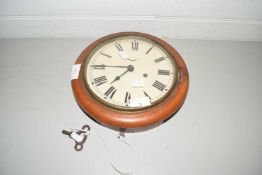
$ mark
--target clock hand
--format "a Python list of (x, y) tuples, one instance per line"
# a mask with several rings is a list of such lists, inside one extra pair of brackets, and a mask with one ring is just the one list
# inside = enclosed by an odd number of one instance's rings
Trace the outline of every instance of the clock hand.
[(121, 74), (115, 77), (115, 79), (109, 84), (111, 84), (116, 81), (120, 80), (120, 76), (121, 77), (128, 72), (130, 72), (134, 71), (134, 66), (132, 65), (128, 65), (127, 68), (127, 70)]
[(113, 66), (101, 64), (99, 65), (91, 65), (91, 67), (94, 67), (96, 69), (105, 69), (103, 68), (108, 67), (121, 68), (128, 68), (128, 66)]
[(128, 71), (127, 69), (125, 72), (120, 75), (115, 77), (115, 79), (109, 84), (111, 84), (116, 81), (120, 80), (120, 77), (127, 73)]

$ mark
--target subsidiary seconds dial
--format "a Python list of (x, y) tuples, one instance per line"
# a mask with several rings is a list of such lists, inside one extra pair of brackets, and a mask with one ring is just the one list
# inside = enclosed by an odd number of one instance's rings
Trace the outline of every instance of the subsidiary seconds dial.
[(117, 109), (124, 110), (141, 109), (150, 107), (159, 103), (169, 94), (171, 89), (175, 86), (178, 80), (178, 69), (174, 60), (166, 50), (156, 42), (142, 36), (121, 36), (110, 39), (96, 47), (86, 59), (83, 72), (84, 80), (86, 86), (94, 97), (101, 103), (107, 106)]

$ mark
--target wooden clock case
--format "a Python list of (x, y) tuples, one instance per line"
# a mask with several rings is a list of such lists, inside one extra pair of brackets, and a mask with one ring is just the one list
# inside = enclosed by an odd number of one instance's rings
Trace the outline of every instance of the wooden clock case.
[[(120, 32), (103, 37), (97, 40), (88, 46), (80, 55), (76, 60), (75, 64), (81, 64), (80, 72), (78, 79), (73, 79), (71, 83), (74, 95), (77, 102), (84, 112), (89, 116), (100, 124), (114, 128), (141, 128), (150, 126), (155, 125), (161, 123), (166, 120), (179, 110), (183, 103), (186, 97), (189, 85), (189, 78), (187, 68), (182, 58), (176, 50), (170, 45), (161, 39), (148, 34), (136, 32)], [(163, 47), (170, 55), (175, 61), (177, 65), (178, 71), (178, 80), (174, 87), (163, 101), (151, 107), (143, 109), (129, 111), (116, 109), (109, 107), (99, 102), (88, 90), (85, 85), (82, 72), (84, 65), (85, 60), (87, 57), (97, 46), (106, 41), (121, 36), (140, 36), (145, 37), (149, 39)]]

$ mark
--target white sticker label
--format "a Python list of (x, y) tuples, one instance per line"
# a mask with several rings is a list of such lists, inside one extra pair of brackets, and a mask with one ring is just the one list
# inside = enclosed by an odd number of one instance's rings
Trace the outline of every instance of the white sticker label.
[(128, 56), (125, 51), (119, 51), (119, 54), (121, 58), (126, 59), (128, 58)]
[(79, 74), (80, 70), (81, 64), (75, 64), (74, 66), (73, 64), (71, 75), (71, 80), (78, 79)]
[(130, 99), (129, 104), (130, 102), (130, 107), (142, 107), (147, 106), (151, 104), (150, 99), (147, 97), (140, 97), (142, 98), (138, 98)]
[(135, 87), (143, 87), (144, 85), (143, 80), (141, 79), (136, 79), (132, 81), (132, 86)]
[(75, 132), (72, 132), (71, 137), (72, 138), (77, 142), (81, 142), (83, 140), (84, 136), (83, 134), (80, 135)]

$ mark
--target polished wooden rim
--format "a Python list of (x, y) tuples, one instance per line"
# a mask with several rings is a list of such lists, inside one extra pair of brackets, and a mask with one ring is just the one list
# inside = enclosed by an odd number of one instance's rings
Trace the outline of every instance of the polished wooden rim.
[(84, 63), (86, 58), (92, 51), (98, 45), (108, 40), (121, 36), (140, 36), (145, 37), (157, 43), (163, 47), (170, 55), (174, 59), (177, 64), (178, 70), (180, 72), (179, 76), (179, 80), (165, 100), (156, 105), (151, 108), (135, 111), (131, 111), (117, 110), (106, 106), (97, 101), (88, 90), (85, 85), (81, 71), (78, 78), (71, 81), (71, 83), (74, 95), (77, 102), (84, 112), (89, 116), (101, 124), (111, 127), (118, 128), (135, 128), (146, 127), (160, 123), (164, 121), (170, 117), (176, 112), (177, 112), (184, 102), (187, 94), (189, 83), (189, 78), (187, 69), (185, 64), (182, 58), (176, 50), (170, 45), (164, 41), (158, 38), (148, 34), (136, 32), (121, 32), (106, 36), (97, 40), (87, 47), (80, 55), (74, 64), (81, 64), (81, 69), (84, 67)]

